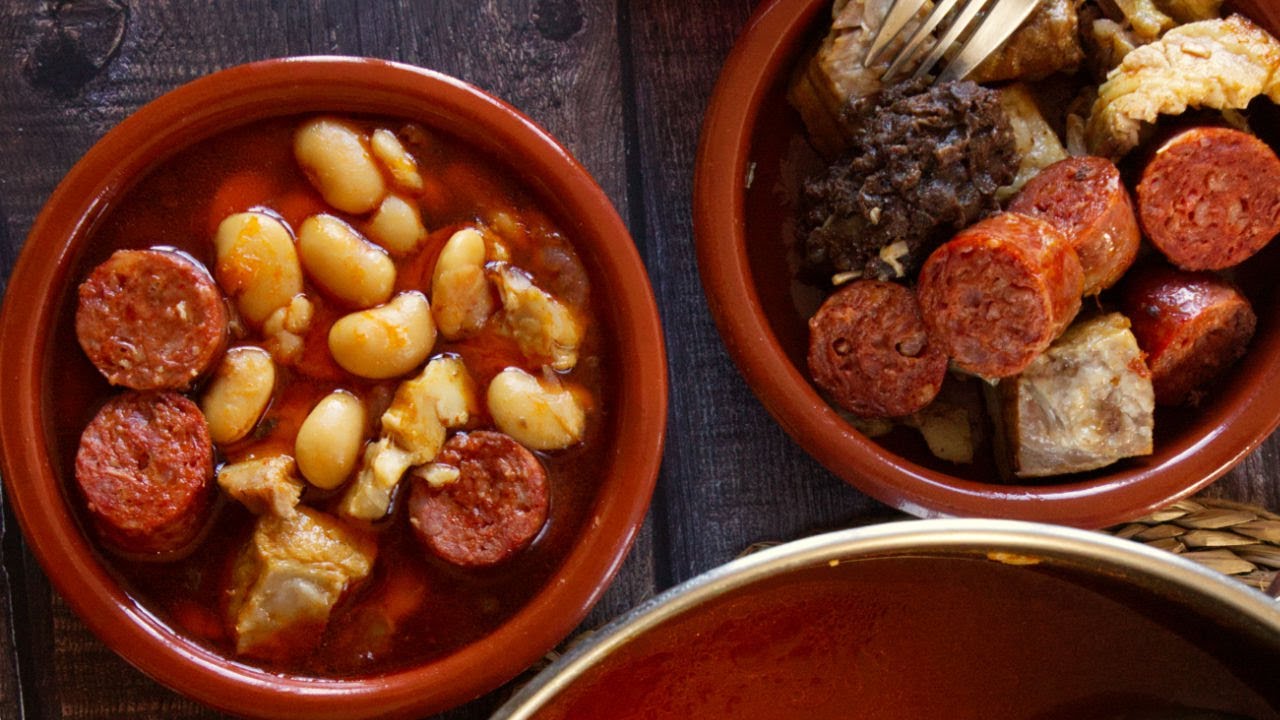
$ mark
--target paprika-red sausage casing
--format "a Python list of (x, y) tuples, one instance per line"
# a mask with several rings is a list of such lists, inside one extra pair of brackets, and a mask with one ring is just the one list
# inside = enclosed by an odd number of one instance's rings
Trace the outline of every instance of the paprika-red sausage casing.
[(828, 298), (809, 322), (810, 336), (808, 363), (814, 380), (841, 407), (861, 417), (896, 417), (910, 414), (929, 404), (937, 394), (946, 375), (947, 359), (936, 343), (930, 342), (914, 293), (904, 286), (886, 281), (859, 280), (845, 286)]
[(999, 378), (1018, 374), (1065, 330), (1080, 309), (1084, 275), (1077, 254), (1063, 234), (1047, 221), (1015, 213), (1002, 213), (967, 228), (932, 253), (922, 269), (917, 290), (922, 314), (930, 336), (961, 370), (984, 377)]
[(504, 561), (529, 544), (545, 524), (548, 515), (549, 491), (545, 470), (535, 455), (508, 435), (496, 431), (479, 430), (455, 434), (447, 441), (435, 462), (437, 468), (443, 466), (457, 471), (457, 478), (438, 487), (422, 478), (415, 478), (409, 501), (410, 522), (420, 541), (441, 559), (463, 567), (485, 567)]
[(1110, 160), (1099, 157), (1073, 157), (1054, 163), (1035, 176), (1011, 202), (1009, 211), (1033, 216), (1048, 221), (1061, 231), (1077, 252), (1084, 274), (1084, 296), (1095, 295), (1116, 283), (1135, 260), (1140, 243), (1141, 236), (1135, 211), (1118, 169)]
[(1198, 399), (1198, 389), (1243, 355), (1256, 327), (1256, 316), (1249, 302), (1233, 284), (1211, 273), (1182, 271), (1161, 265), (1133, 272), (1123, 287), (1122, 308), (1131, 321), (1132, 329), (1141, 349), (1146, 353), (1157, 403), (1163, 405), (1194, 404)]
[(76, 335), (87, 356), (112, 384), (139, 390), (184, 390), (218, 360), (226, 343), (228, 316), (221, 294), (207, 270), (185, 254), (163, 249), (119, 250), (102, 263), (80, 285), (76, 321)]
[(185, 549), (198, 535), (208, 518), (213, 496), (213, 447), (205, 420), (195, 403), (181, 394), (170, 392), (151, 393), (125, 392), (108, 399), (82, 434), (75, 464), (75, 477), (99, 535), (115, 549), (138, 554), (163, 554)]
[(1280, 160), (1267, 144), (1251, 134), (1229, 128), (1199, 127), (1181, 132), (1159, 148), (1144, 169), (1136, 190), (1140, 219), (1148, 238), (1174, 265), (1186, 270), (1216, 270), (1231, 267), (1249, 258), (1280, 233)]

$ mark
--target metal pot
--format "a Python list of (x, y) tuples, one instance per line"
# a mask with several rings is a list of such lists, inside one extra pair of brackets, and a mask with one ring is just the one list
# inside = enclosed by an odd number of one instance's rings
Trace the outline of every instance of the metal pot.
[(588, 638), (536, 676), (493, 715), (495, 719), (558, 718), (620, 717), (849, 717), (894, 717), (1005, 718), (1280, 717), (1280, 610), (1271, 598), (1175, 555), (1097, 533), (1050, 525), (1000, 520), (921, 520), (886, 524), (826, 534), (788, 543), (729, 563), (655, 597)]

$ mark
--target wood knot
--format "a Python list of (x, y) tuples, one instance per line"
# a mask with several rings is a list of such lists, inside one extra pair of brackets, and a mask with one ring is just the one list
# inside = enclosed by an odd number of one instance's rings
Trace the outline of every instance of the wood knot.
[(562, 42), (570, 39), (583, 28), (584, 18), (581, 3), (577, 0), (537, 0), (532, 15), (534, 26), (543, 37), (549, 40)]
[(36, 20), (33, 46), (29, 49), (23, 65), (23, 74), (33, 87), (50, 91), (62, 97), (73, 97), (112, 60), (121, 45), (126, 31), (128, 15), (127, 8), (120, 0), (81, 0), (77, 2), (49, 2), (44, 16)]

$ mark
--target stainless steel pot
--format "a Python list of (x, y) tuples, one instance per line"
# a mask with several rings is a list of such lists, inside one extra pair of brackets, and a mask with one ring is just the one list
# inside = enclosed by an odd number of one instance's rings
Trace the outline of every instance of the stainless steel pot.
[[(1251, 648), (1266, 655), (1261, 664), (1277, 663), (1265, 671), (1273, 679), (1280, 670), (1280, 610), (1272, 598), (1175, 555), (1102, 534), (1043, 524), (996, 520), (911, 520), (836, 532), (791, 542), (726, 564), (659, 595), (606, 626), (545, 669), (498, 710), (494, 719), (519, 720), (538, 717), (611, 659), (653, 633), (720, 600), (741, 595), (821, 567), (849, 566), (855, 561), (878, 558), (986, 559), (1007, 566), (1034, 566), (1035, 572), (1055, 574), (1092, 588), (1117, 588), (1131, 607), (1157, 604), (1173, 612), (1173, 623), (1194, 622), (1213, 629), (1219, 648)], [(1267, 700), (1280, 718), (1280, 682), (1274, 681)], [(1084, 717), (1087, 713), (1078, 706), (1063, 716)], [(929, 578), (921, 578), (920, 593), (929, 594)], [(1163, 717), (1183, 717), (1170, 708), (1162, 708)], [(1123, 717), (1140, 717), (1130, 709)], [(1239, 717), (1219, 714), (1200, 717)], [(1121, 717), (1099, 713), (1093, 717)]]

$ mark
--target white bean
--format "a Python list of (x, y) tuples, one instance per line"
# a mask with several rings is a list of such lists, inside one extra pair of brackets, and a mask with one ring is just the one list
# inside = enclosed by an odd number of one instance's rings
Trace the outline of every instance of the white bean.
[(300, 426), (295, 439), (295, 457), (299, 471), (312, 485), (324, 489), (331, 489), (339, 486), (349, 477), (354, 469), (364, 441), (365, 411), (363, 403), (351, 393), (338, 390), (323, 398), (311, 411)]
[(231, 443), (246, 437), (256, 424), (271, 399), (276, 377), (276, 370), (270, 355), (263, 349), (252, 346), (243, 346), (227, 350), (201, 400), (201, 409), (207, 421), (211, 438), (217, 444)]
[(312, 183), (328, 203), (339, 210), (355, 214), (363, 214), (375, 208), (386, 193), (385, 181), (360, 132), (344, 123), (328, 118), (317, 118), (302, 125), (295, 133), (293, 146), (295, 158)]
[(427, 299), (421, 293), (412, 291), (399, 294), (386, 304), (346, 315), (333, 324), (328, 337), (328, 344), (332, 356), (339, 365), (353, 374), (372, 379), (386, 379), (407, 373), (421, 364), (428, 356), (435, 341), (436, 331)]
[(364, 228), (372, 240), (391, 253), (399, 255), (408, 254), (416, 249), (427, 233), (418, 209), (415, 205), (396, 195), (387, 195)]
[(394, 264), (388, 255), (339, 218), (326, 214), (310, 216), (300, 226), (298, 234), (298, 252), (303, 266), (312, 279), (341, 300), (357, 308), (366, 308), (383, 303), (389, 298), (394, 287), (396, 272)]
[(488, 388), (486, 399), (489, 411), (498, 429), (507, 434), (525, 446), (535, 450), (555, 450), (568, 447), (581, 441), (585, 428), (585, 406), (577, 391), (554, 378), (538, 378), (518, 368), (506, 368), (492, 379)]
[(292, 237), (287, 227), (277, 219), (264, 213), (247, 212), (230, 215), (220, 223), (215, 235), (215, 276), (220, 286), (235, 302), (241, 316), (259, 326), (277, 309), (286, 305), (302, 290), (302, 274)]
[(434, 318), (441, 334), (447, 339), (455, 339), (478, 331), (495, 310), (497, 304), (484, 271), (486, 248), (483, 236), (475, 228), (465, 228), (454, 233), (443, 247), (434, 268), (431, 291)]
[(392, 131), (385, 129), (378, 129), (371, 135), (371, 147), (374, 155), (391, 174), (395, 183), (403, 189), (415, 193), (423, 189), (423, 181), (416, 162)]

